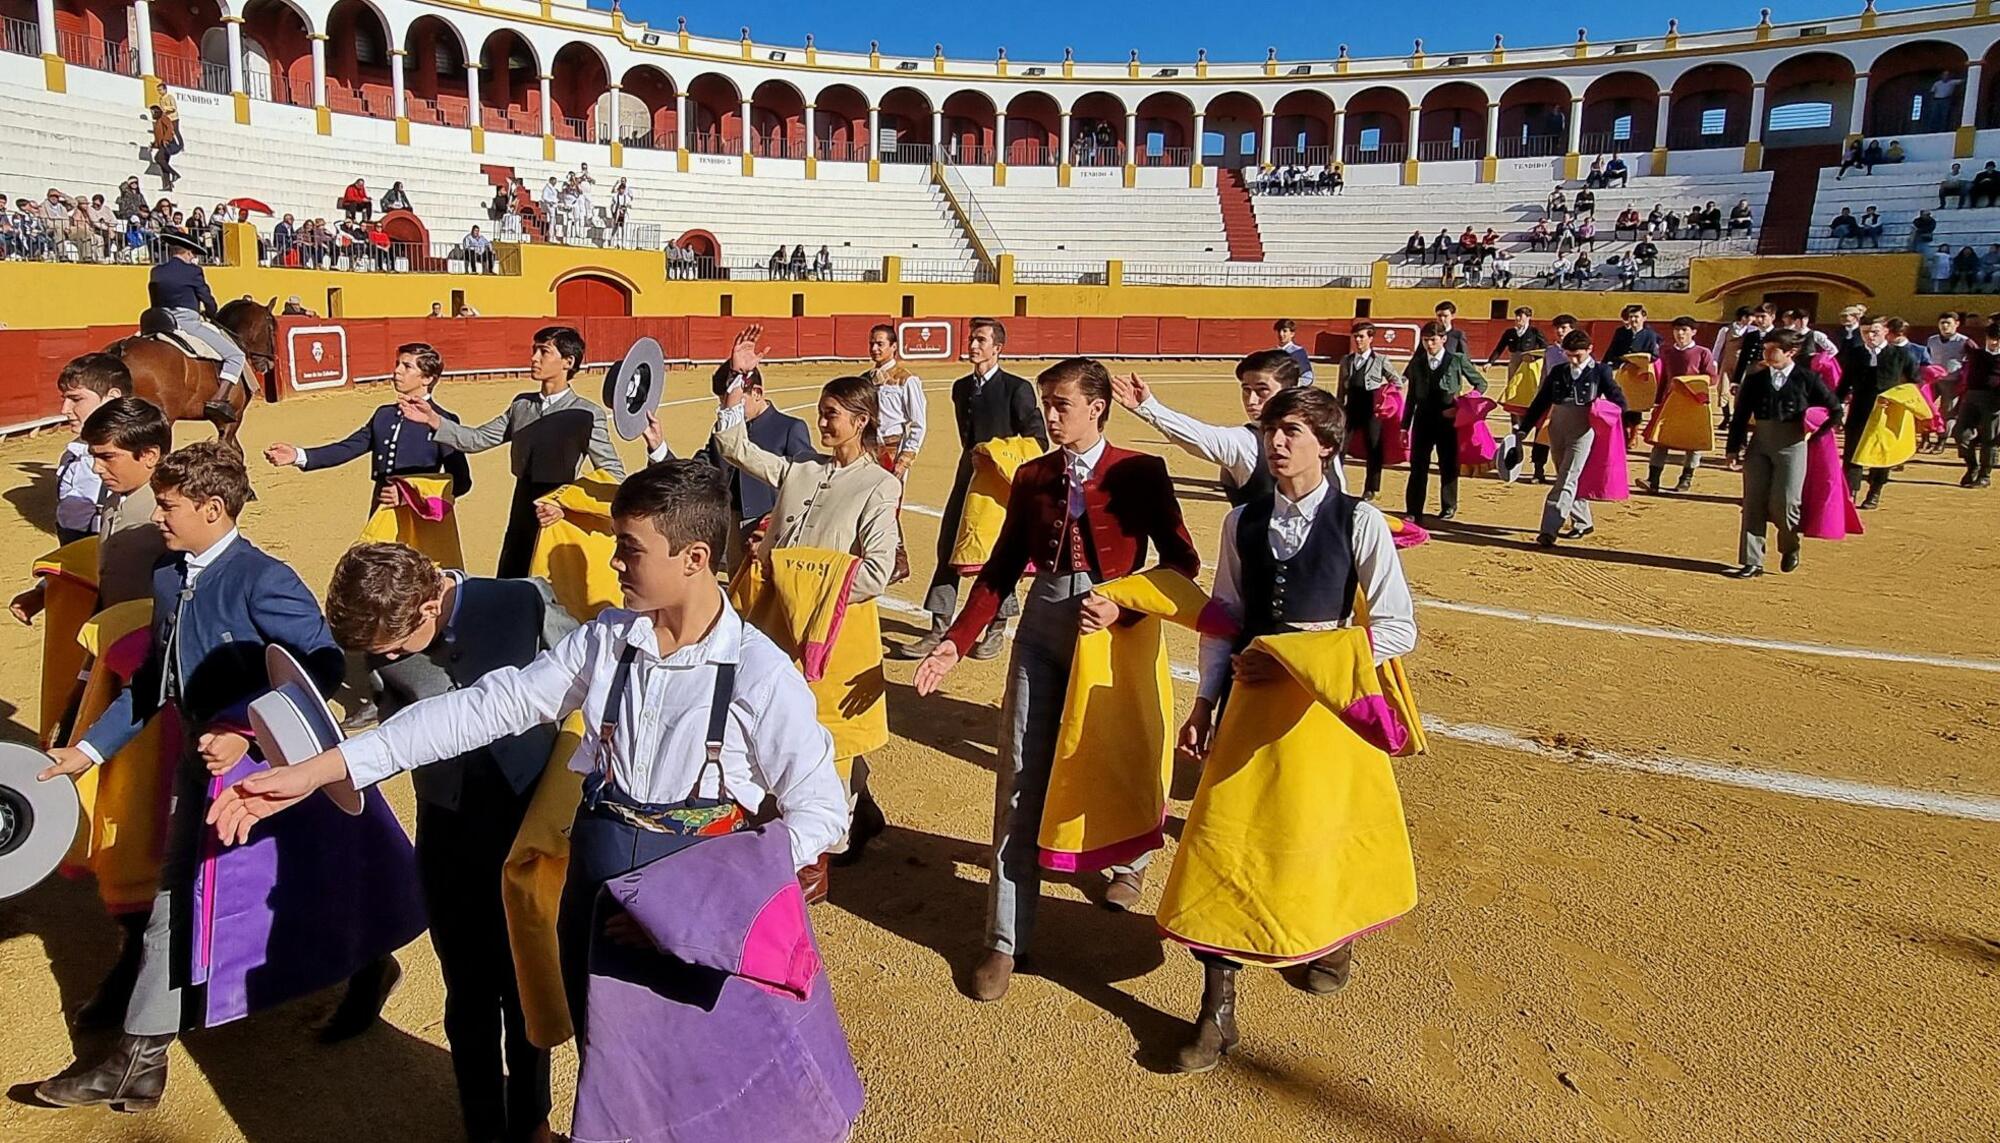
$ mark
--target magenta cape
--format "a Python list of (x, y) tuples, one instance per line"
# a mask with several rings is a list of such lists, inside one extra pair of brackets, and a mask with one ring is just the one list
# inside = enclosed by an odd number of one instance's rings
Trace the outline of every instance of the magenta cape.
[(766, 826), (706, 839), (605, 883), (598, 907), (622, 906), (663, 955), (648, 957), (591, 948), (586, 1044), (581, 1057), (571, 1134), (578, 1143), (641, 1139), (650, 1143), (836, 1143), (847, 1138), (863, 1103), (863, 1091), (813, 938), (792, 860), (789, 833), (781, 821)]
[[(193, 887), (190, 956), (175, 961), (190, 971), (180, 983), (206, 986), (198, 1026), (220, 1025), (339, 983), (365, 965), (415, 940), (427, 928), (411, 841), (382, 797), (370, 794), (360, 815), (348, 815), (323, 796), (310, 796), (288, 812), (261, 824), (246, 844), (224, 847), (205, 824), (203, 853)], [(209, 798), (245, 777), (269, 768), (253, 754), (208, 786)], [(190, 756), (182, 765), (201, 764)]]
[(1471, 391), (1462, 394), (1457, 398), (1454, 413), (1458, 436), (1458, 458), (1460, 466), (1491, 465), (1498, 451), (1498, 445), (1486, 422), (1487, 415), (1498, 405), (1482, 393)]
[[(1409, 453), (1409, 438), (1401, 423), (1405, 403), (1402, 391), (1393, 385), (1386, 385), (1376, 393), (1374, 405), (1375, 416), (1382, 426), (1381, 434), (1382, 462), (1385, 466), (1407, 462)], [(1365, 442), (1360, 433), (1350, 433), (1347, 439), (1347, 454), (1358, 460), (1365, 459)]]
[(1839, 540), (1862, 533), (1863, 526), (1845, 482), (1840, 446), (1831, 433), (1817, 432), (1829, 416), (1824, 409), (1815, 408), (1807, 410), (1805, 424), (1810, 435), (1807, 444), (1807, 461), (1800, 508), (1800, 534), (1810, 539)]
[(1594, 432), (1593, 444), (1577, 487), (1577, 497), (1593, 501), (1621, 501), (1629, 498), (1630, 488), (1629, 473), (1626, 462), (1626, 441), (1621, 412), (1616, 404), (1600, 398), (1591, 406), (1591, 419)]

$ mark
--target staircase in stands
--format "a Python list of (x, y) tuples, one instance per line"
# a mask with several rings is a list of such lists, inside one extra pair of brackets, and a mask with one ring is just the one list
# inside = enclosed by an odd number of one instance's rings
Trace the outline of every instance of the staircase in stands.
[(1772, 172), (1772, 181), (1763, 219), (1759, 220), (1758, 253), (1767, 255), (1805, 253), (1815, 213), (1820, 168), (1839, 163), (1840, 147), (1836, 144), (1767, 149), (1764, 153), (1762, 168)]
[(1253, 204), (1238, 170), (1227, 168), (1217, 168), (1217, 190), (1229, 251), (1229, 261), (1258, 263), (1264, 261), (1264, 250)]

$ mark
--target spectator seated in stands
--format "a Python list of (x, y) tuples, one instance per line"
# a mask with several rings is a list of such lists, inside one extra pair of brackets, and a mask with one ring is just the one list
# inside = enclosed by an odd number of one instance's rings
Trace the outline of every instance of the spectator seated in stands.
[(1945, 209), (1955, 198), (1958, 207), (1963, 208), (1968, 204), (1969, 183), (1962, 175), (1961, 163), (1952, 163), (1949, 171), (1938, 184), (1938, 209)]
[(1649, 227), (1649, 236), (1656, 238), (1663, 237), (1674, 240), (1680, 239), (1683, 226), (1683, 217), (1678, 210), (1669, 208), (1661, 219), (1661, 227), (1656, 231)]
[(1604, 168), (1605, 162), (1602, 154), (1593, 158), (1585, 179), (1585, 188), (1600, 188), (1604, 186)]
[(789, 259), (789, 270), (792, 280), (802, 281), (807, 279), (809, 272), (810, 264), (802, 243), (794, 246)]
[(293, 260), (293, 251), (297, 227), (292, 214), (286, 213), (273, 228), (270, 245), (270, 257), (272, 264), (282, 266), (296, 264)]
[(1627, 261), (1649, 276), (1655, 276), (1657, 262), (1659, 251), (1657, 245), (1648, 238), (1637, 243), (1631, 250)]
[(493, 198), (488, 206), (487, 213), (490, 221), (498, 223), (511, 203), (512, 199), (509, 185), (503, 184), (495, 187)]
[(1580, 247), (1594, 251), (1597, 238), (1597, 227), (1593, 217), (1585, 215), (1577, 228), (1577, 240)]
[(2000, 168), (1996, 168), (1996, 162), (1988, 161), (1980, 172), (1972, 178), (1968, 194), (1969, 206), (1974, 207), (2000, 205)]
[(1441, 227), (1438, 233), (1432, 241), (1430, 251), (1432, 260), (1439, 263), (1449, 261), (1453, 247), (1453, 242), (1446, 228)]
[(1629, 169), (1625, 161), (1615, 153), (1605, 168), (1603, 186), (1608, 188), (1614, 182), (1621, 187), (1627, 186), (1629, 181)]
[(1888, 148), (1884, 153), (1883, 160), (1886, 164), (1899, 164), (1905, 161), (1905, 152), (1899, 140), (1892, 140)]
[(302, 300), (299, 295), (291, 295), (286, 300), (280, 312), (280, 316), (314, 317), (318, 316), (315, 312), (308, 309), (303, 305)]
[(364, 180), (358, 179), (347, 187), (338, 201), (338, 207), (348, 221), (352, 221), (357, 215), (365, 221), (373, 218), (373, 204)]
[(1503, 288), (1509, 286), (1512, 280), (1511, 265), (1514, 257), (1504, 249), (1495, 247), (1490, 259), (1490, 278), (1492, 286)]
[(1709, 200), (1704, 209), (1700, 229), (1704, 233), (1711, 235), (1719, 240), (1724, 234), (1724, 218), (1723, 211), (1715, 201)]
[(1339, 194), (1344, 193), (1344, 171), (1341, 164), (1336, 162), (1330, 164), (1321, 170), (1319, 177), (1319, 185), (1321, 193), (1330, 193)]
[[(1615, 236), (1619, 239), (1637, 239), (1642, 225), (1642, 219), (1636, 208), (1629, 206), (1617, 216), (1614, 225)], [(1657, 225), (1660, 218), (1660, 209), (1657, 203), (1653, 210), (1653, 225)]]
[(1527, 234), (1531, 251), (1541, 251), (1554, 245), (1554, 236), (1550, 228), (1549, 221), (1546, 216), (1537, 221)]
[(1489, 255), (1497, 247), (1499, 240), (1499, 233), (1490, 226), (1480, 238), (1480, 245), (1482, 249), (1482, 255)]
[(1404, 252), (1406, 260), (1420, 262), (1424, 260), (1427, 244), (1420, 230), (1414, 230), (1406, 242)]
[(1864, 174), (1873, 174), (1862, 140), (1856, 139), (1848, 144), (1843, 153), (1836, 175), (1836, 181), (1840, 181), (1848, 170), (1854, 168), (1862, 168)]
[(1947, 289), (1953, 273), (1954, 259), (1951, 247), (1947, 244), (1939, 244), (1926, 259), (1926, 268), (1931, 279), (1934, 290), (1941, 292)]
[(1912, 221), (1909, 249), (1920, 252), (1931, 243), (1937, 227), (1937, 221), (1930, 210), (1922, 209)]
[(1858, 243), (1859, 231), (1858, 220), (1852, 215), (1851, 208), (1843, 207), (1836, 216), (1828, 225), (1828, 234), (1835, 242), (1835, 248), (1839, 249), (1851, 240)]
[(814, 256), (812, 269), (813, 275), (817, 280), (828, 281), (832, 279), (833, 271), (833, 262), (829, 248), (826, 244), (822, 245)]
[(1458, 248), (1457, 253), (1462, 258), (1477, 250), (1479, 244), (1479, 240), (1472, 226), (1468, 225), (1460, 235), (1457, 244)]
[(491, 274), (495, 272), (495, 260), (491, 240), (482, 234), (481, 229), (478, 225), (474, 225), (460, 243), (460, 249), (468, 272)]
[(1555, 230), (1553, 246), (1557, 253), (1564, 253), (1573, 251), (1577, 244), (1576, 227), (1566, 219), (1558, 222)]
[(787, 252), (784, 246), (780, 245), (769, 258), (767, 264), (767, 276), (772, 280), (782, 280), (785, 276), (787, 261)]
[(1866, 208), (1857, 225), (1857, 234), (1861, 244), (1876, 248), (1880, 248), (1884, 225), (1876, 207), (1872, 205)]
[(1577, 258), (1572, 252), (1559, 252), (1548, 268), (1548, 279), (1551, 286), (1557, 289), (1567, 289)]
[(384, 230), (379, 221), (371, 221), (364, 228), (376, 271), (390, 271), (395, 269), (393, 243), (388, 233)]
[(1594, 216), (1595, 200), (1594, 192), (1587, 187), (1578, 191), (1574, 200), (1574, 213), (1579, 217)]
[(1635, 258), (1619, 258), (1614, 255), (1610, 261), (1617, 269), (1617, 275), (1620, 289), (1633, 290), (1637, 288), (1639, 277), (1639, 267)]
[(1961, 246), (1952, 259), (1950, 284), (1953, 289), (1971, 290), (1977, 283), (1980, 276), (1981, 262), (1979, 254), (1971, 244)]
[(1588, 253), (1578, 252), (1570, 273), (1570, 278), (1573, 284), (1581, 288), (1586, 286), (1595, 274), (1595, 268)]
[(1989, 244), (1988, 250), (1980, 257), (1980, 282), (1989, 288), (2000, 283), (2000, 243)]
[(1559, 222), (1568, 216), (1569, 208), (1566, 194), (1562, 185), (1559, 181), (1547, 199), (1545, 210), (1547, 215)]
[(132, 176), (121, 184), (115, 206), (118, 217), (128, 219), (146, 209), (146, 205), (138, 176)]
[(389, 191), (385, 192), (380, 201), (380, 208), (385, 213), (392, 211), (412, 211), (412, 206), (401, 181), (395, 181)]
[(1741, 199), (1730, 212), (1728, 225), (1730, 236), (1735, 236), (1740, 233), (1746, 237), (1751, 234), (1753, 227), (1752, 211), (1747, 199)]
[(1887, 162), (1880, 140), (1871, 140), (1864, 146), (1861, 162), (1865, 174), (1872, 174), (1872, 167)]

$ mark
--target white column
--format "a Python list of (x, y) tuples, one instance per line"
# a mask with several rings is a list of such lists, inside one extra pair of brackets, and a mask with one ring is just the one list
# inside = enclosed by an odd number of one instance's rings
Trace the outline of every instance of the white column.
[(468, 63), (466, 70), (467, 81), (468, 127), (472, 129), (482, 128), (482, 114), (479, 93), (479, 67), (477, 62)]
[(1489, 102), (1486, 119), (1486, 135), (1484, 147), (1484, 156), (1490, 158), (1497, 158), (1497, 147), (1500, 110), (1500, 103), (1496, 102)]
[(879, 121), (880, 111), (878, 106), (871, 105), (868, 109), (867, 128), (868, 132), (867, 145), (865, 155), (871, 162), (880, 159), (879, 147), (880, 127)]
[(1258, 160), (1260, 164), (1269, 164), (1272, 160), (1274, 124), (1274, 115), (1270, 112), (1265, 112), (1262, 118), (1262, 129), (1260, 137)]
[(1062, 111), (1059, 115), (1059, 142), (1058, 165), (1067, 165), (1071, 162), (1072, 124), (1072, 119), (1070, 111)]
[(1764, 83), (1759, 82), (1753, 85), (1753, 95), (1749, 118), (1747, 141), (1751, 143), (1761, 143), (1764, 128), (1766, 88)]
[(741, 103), (740, 109), (741, 137), (741, 149), (743, 154), (750, 154), (752, 150), (752, 134), (751, 130), (752, 116), (752, 104), (749, 98), (744, 98)]
[(405, 89), (405, 51), (399, 48), (391, 51), (390, 56), (393, 111), (394, 118), (400, 120), (407, 117)]
[(942, 162), (949, 153), (943, 134), (943, 120), (941, 108), (934, 107), (931, 113), (932, 157), (932, 162)]
[(1870, 75), (1863, 71), (1856, 76), (1851, 98), (1850, 121), (1849, 136), (1859, 136), (1864, 134)]
[(552, 134), (551, 87), (552, 75), (544, 74), (539, 77), (539, 114), (540, 132), (545, 137)]
[(608, 108), (609, 120), (602, 137), (591, 141), (606, 143), (622, 142), (622, 86), (614, 84), (608, 88), (609, 100)]
[(1203, 164), (1204, 154), (1205, 112), (1197, 111), (1193, 116), (1192, 125), (1193, 133), (1190, 161), (1190, 166), (1199, 166)]
[(241, 36), (242, 20), (239, 16), (225, 19), (225, 25), (230, 89), (232, 93), (240, 93), (245, 91), (243, 69), (243, 54)]
[(1967, 128), (1976, 128), (1981, 91), (1983, 60), (1973, 59), (1969, 64), (1961, 94), (1962, 104), (1960, 126)]
[(325, 82), (325, 48), (328, 38), (323, 34), (315, 34), (310, 37), (311, 47), (312, 77), (312, 96), (315, 107), (326, 107)]
[(676, 115), (676, 149), (684, 151), (688, 148), (688, 97), (684, 91), (677, 91), (675, 95)]
[(134, 0), (133, 8), (134, 18), (134, 35), (136, 46), (138, 68), (141, 75), (154, 75), (154, 67), (152, 28), (149, 0)]
[(804, 132), (807, 143), (806, 155), (815, 158), (819, 157), (816, 130), (816, 108), (814, 104), (806, 103), (803, 110), (803, 120)]
[(36, 6), (38, 31), (40, 42), (40, 53), (45, 56), (51, 56), (59, 54), (54, 0), (37, 0)]
[(1333, 161), (1344, 162), (1344, 131), (1346, 116), (1346, 109), (1337, 107), (1334, 114), (1333, 128), (1330, 143)]
[(1126, 164), (1136, 163), (1138, 143), (1137, 136), (1137, 117), (1135, 111), (1128, 111), (1126, 115), (1125, 138)]
[(1421, 113), (1421, 107), (1412, 105), (1409, 109), (1408, 130), (1406, 138), (1406, 161), (1419, 159), (1419, 148)]
[(1672, 94), (1670, 90), (1664, 90), (1659, 93), (1657, 114), (1656, 119), (1655, 148), (1664, 151), (1668, 146)]
[(996, 114), (994, 153), (989, 160), (991, 165), (1004, 165), (1007, 157), (1007, 128), (1008, 118), (1003, 107)]
[(1568, 130), (1567, 153), (1576, 154), (1580, 152), (1581, 131), (1584, 101), (1581, 96), (1574, 96), (1571, 101), (1568, 122)]

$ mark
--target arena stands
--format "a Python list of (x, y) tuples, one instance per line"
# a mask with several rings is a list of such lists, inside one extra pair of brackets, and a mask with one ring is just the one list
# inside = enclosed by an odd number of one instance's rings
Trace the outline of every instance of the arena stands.
[[(1923, 211), (1928, 210), (1937, 223), (1930, 244), (1947, 244), (1955, 249), (1968, 242), (1981, 247), (2000, 239), (2000, 206), (1962, 207), (1956, 194), (1942, 207), (1938, 187), (1952, 165), (1949, 160), (1877, 165), (1869, 175), (1855, 169), (1836, 180), (1837, 167), (1823, 168), (1818, 183), (1812, 233), (1808, 249), (1819, 252), (1861, 248), (1861, 240), (1842, 241), (1829, 233), (1828, 224), (1845, 208), (1859, 219), (1871, 205), (1878, 210), (1883, 229), (1879, 244), (1882, 250), (1908, 250), (1912, 248), (1912, 221)], [(1972, 178), (1990, 159), (1986, 156), (1958, 161), (1968, 194)]]
[(1224, 262), (1230, 254), (1215, 188), (976, 187), (955, 180), (953, 187), (991, 254), (1012, 253), (1021, 262), (1104, 262), (1111, 259), (1182, 262)]

